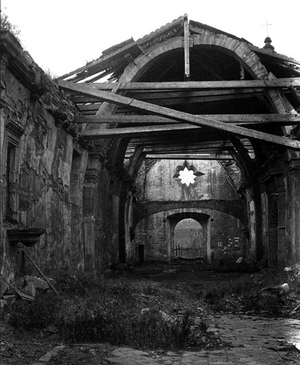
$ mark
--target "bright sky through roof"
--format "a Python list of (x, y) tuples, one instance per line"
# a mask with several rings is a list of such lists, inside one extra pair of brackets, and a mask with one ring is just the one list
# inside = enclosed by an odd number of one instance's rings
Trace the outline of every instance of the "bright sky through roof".
[(181, 16), (186, 13), (190, 19), (206, 24), (244, 39), (259, 47), (263, 47), (265, 37), (269, 34), (276, 52), (300, 60), (299, 29), (300, 0), (291, 0), (283, 2), (271, 0), (214, 0), (210, 1), (198, 0), (153, 0), (149, 1), (133, 0), (83, 0), (1, 0), (1, 10), (8, 15), (10, 22), (20, 28), (22, 45), (42, 68), (56, 77), (74, 70), (99, 57), (102, 51), (131, 37), (137, 39), (151, 32)]

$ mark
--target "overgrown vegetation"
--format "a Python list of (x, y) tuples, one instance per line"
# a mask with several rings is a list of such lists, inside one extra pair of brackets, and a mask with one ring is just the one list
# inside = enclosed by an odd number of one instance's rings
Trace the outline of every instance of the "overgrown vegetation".
[[(12, 325), (29, 329), (43, 330), (53, 325), (63, 340), (73, 342), (108, 342), (112, 344), (151, 349), (195, 349), (221, 346), (221, 341), (208, 330), (207, 315), (213, 311), (218, 312), (245, 313), (273, 316), (287, 316), (290, 311), (300, 300), (300, 272), (262, 271), (251, 275), (247, 274), (231, 276), (234, 280), (224, 278), (224, 274), (219, 274), (221, 280), (184, 282), (158, 280), (159, 276), (143, 278), (139, 275), (127, 274), (99, 278), (87, 275), (75, 276), (67, 272), (60, 273), (55, 285), (60, 294), (59, 298), (51, 292), (40, 294), (34, 302), (29, 304), (23, 301), (16, 301), (10, 308), (9, 320)], [(290, 285), (290, 292), (285, 296), (260, 292), (263, 287), (284, 283)], [(177, 270), (196, 270), (189, 267), (182, 267)]]
[(8, 31), (11, 33), (20, 41), (20, 35), (21, 31), (20, 30), (17, 26), (12, 24), (8, 18), (8, 16), (4, 13), (1, 10), (0, 15), (0, 27), (1, 31)]
[(16, 327), (23, 327), (27, 329), (43, 329), (54, 324), (63, 340), (74, 342), (108, 342), (115, 345), (124, 345), (141, 348), (153, 349), (157, 348), (172, 349), (181, 349), (195, 347), (201, 348), (217, 345), (218, 340), (206, 332), (207, 326), (200, 317), (195, 322), (195, 313), (187, 308), (179, 314), (174, 313), (173, 307), (187, 301), (185, 294), (148, 281), (140, 280), (131, 280), (124, 278), (107, 278), (103, 280), (84, 275), (80, 278), (72, 275), (63, 275), (55, 285), (60, 291), (60, 297), (55, 296), (51, 292), (39, 296), (37, 300), (30, 304), (23, 301), (17, 301), (11, 308), (9, 322)]
[[(262, 316), (279, 317), (289, 317), (293, 309), (300, 300), (300, 268), (296, 268), (290, 271), (268, 270), (265, 269), (250, 275), (242, 277), (242, 279), (231, 281), (223, 281), (213, 286), (206, 284), (201, 286), (197, 292), (199, 298), (209, 305), (212, 310), (218, 312), (225, 312), (247, 314), (253, 314)], [(273, 287), (284, 283), (288, 283), (289, 291), (286, 295), (283, 295), (263, 289)], [(223, 272), (230, 272), (228, 267), (228, 271), (224, 268)]]

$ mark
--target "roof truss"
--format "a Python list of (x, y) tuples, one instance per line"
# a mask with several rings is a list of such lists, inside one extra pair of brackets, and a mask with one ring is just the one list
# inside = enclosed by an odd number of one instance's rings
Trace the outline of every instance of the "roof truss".
[[(96, 89), (92, 84), (76, 84), (71, 82), (61, 81), (57, 81), (60, 87), (72, 93), (85, 95), (93, 97), (103, 101), (127, 107), (136, 110), (156, 115), (177, 121), (181, 123), (186, 123), (200, 127), (207, 127), (227, 133), (244, 137), (256, 139), (284, 146), (293, 149), (300, 149), (300, 141), (288, 137), (284, 137), (247, 128), (243, 127), (239, 125), (226, 123), (217, 118), (213, 119), (213, 118), (201, 115), (195, 115), (171, 109), (166, 107), (160, 106), (147, 102), (101, 90)], [(99, 131), (93, 131), (93, 138), (97, 137), (102, 138)], [(84, 137), (88, 137), (90, 132), (86, 131), (81, 135)], [(282, 84), (278, 85), (272, 84), (272, 88), (282, 87)], [(271, 81), (262, 81), (267, 85)], [(186, 82), (185, 85), (187, 86), (192, 82)], [(244, 83), (240, 81), (236, 81), (241, 85)], [(272, 82), (276, 82), (279, 80), (272, 80)], [(286, 84), (285, 80), (285, 86), (291, 86)], [(164, 83), (156, 83), (160, 85)]]

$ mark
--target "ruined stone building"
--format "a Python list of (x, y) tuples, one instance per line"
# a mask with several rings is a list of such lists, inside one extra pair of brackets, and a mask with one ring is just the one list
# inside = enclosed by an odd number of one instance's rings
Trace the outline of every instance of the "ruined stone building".
[(15, 37), (6, 31), (1, 34), (0, 94), (1, 117), (0, 140), (1, 153), (0, 166), (1, 190), (0, 199), (1, 274), (10, 277), (33, 269), (25, 253), (48, 275), (63, 269), (101, 272), (113, 264), (151, 260), (172, 261), (176, 256), (201, 257), (208, 263), (235, 259), (240, 256), (258, 261), (265, 259), (272, 268), (300, 262), (300, 115), (300, 62), (275, 52), (270, 38), (266, 38), (264, 47), (258, 48), (246, 40), (189, 19), (185, 15), (136, 41), (131, 39), (105, 50), (99, 58), (56, 80), (51, 80), (22, 48)]

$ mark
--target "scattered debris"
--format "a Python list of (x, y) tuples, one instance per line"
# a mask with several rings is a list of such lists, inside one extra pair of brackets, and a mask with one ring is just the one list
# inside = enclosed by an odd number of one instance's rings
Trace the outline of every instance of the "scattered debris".
[(45, 291), (49, 289), (48, 282), (40, 278), (33, 276), (26, 275), (18, 279), (11, 283), (7, 280), (1, 275), (0, 276), (2, 280), (6, 285), (6, 289), (0, 297), (0, 301), (1, 311), (3, 310), (4, 306), (9, 305), (17, 299), (21, 299), (27, 302), (33, 302), (37, 295), (38, 291)]
[(26, 294), (21, 291), (16, 287), (7, 281), (6, 280), (1, 274), (0, 276), (4, 281), (10, 288), (11, 289), (15, 292), (16, 297), (25, 300), (23, 301), (27, 301), (31, 302), (34, 301), (35, 298), (31, 296)]
[(25, 255), (33, 265), (36, 269), (38, 271), (48, 284), (50, 288), (54, 291), (55, 294), (59, 296), (58, 292), (56, 290), (53, 285), (52, 285), (50, 281), (43, 273), (40, 269), (35, 263), (33, 260), (27, 253), (24, 249), (22, 249), (22, 253), (23, 251)]
[(276, 295), (281, 296), (288, 293), (289, 291), (289, 285), (286, 283), (282, 284), (277, 286), (269, 287), (262, 288), (259, 293), (266, 292), (273, 294), (278, 294)]
[(289, 314), (292, 315), (296, 313), (300, 308), (300, 302), (292, 311), (291, 310)]

